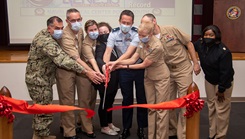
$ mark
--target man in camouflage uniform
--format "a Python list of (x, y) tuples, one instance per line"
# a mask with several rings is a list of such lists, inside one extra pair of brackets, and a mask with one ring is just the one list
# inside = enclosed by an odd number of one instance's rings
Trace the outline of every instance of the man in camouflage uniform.
[[(57, 41), (61, 38), (62, 34), (63, 26), (63, 22), (58, 16), (53, 16), (47, 20), (47, 29), (43, 29), (36, 35), (32, 42), (28, 56), (25, 79), (30, 96), (35, 104), (47, 105), (52, 103), (53, 97), (52, 86), (55, 82), (55, 75), (57, 66), (61, 67), (81, 73), (86, 74), (91, 81), (96, 82), (101, 82), (102, 80), (95, 71), (88, 70), (79, 64), (73, 59), (68, 56), (60, 47)], [(33, 120), (33, 128), (34, 130), (33, 139), (55, 139), (55, 136), (50, 136), (50, 131), (49, 126), (51, 123), (53, 118), (51, 114), (35, 114)]]

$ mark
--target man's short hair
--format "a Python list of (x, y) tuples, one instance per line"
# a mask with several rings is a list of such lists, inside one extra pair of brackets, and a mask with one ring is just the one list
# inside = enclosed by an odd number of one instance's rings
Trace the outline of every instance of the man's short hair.
[(146, 16), (147, 17), (151, 19), (153, 22), (153, 19), (157, 19), (156, 18), (152, 13), (148, 13), (144, 15), (143, 16), (142, 18)]
[(77, 9), (73, 8), (71, 8), (67, 10), (66, 14), (66, 18), (69, 19), (70, 12), (71, 13), (80, 13)]
[(134, 13), (130, 10), (123, 10), (120, 15), (119, 20), (120, 21), (123, 15), (126, 15), (132, 17), (132, 21), (134, 21)]
[(57, 16), (54, 16), (50, 17), (47, 21), (47, 26), (49, 26), (53, 25), (54, 21), (56, 21), (60, 23), (61, 22), (63, 22), (61, 18)]

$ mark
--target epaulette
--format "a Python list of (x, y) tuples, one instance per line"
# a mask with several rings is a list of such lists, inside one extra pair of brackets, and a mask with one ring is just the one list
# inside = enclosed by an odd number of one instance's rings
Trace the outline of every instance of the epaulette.
[(120, 27), (119, 27), (112, 29), (112, 32), (115, 32), (120, 30)]
[(138, 32), (138, 29), (135, 27), (133, 27), (130, 29), (136, 32)]

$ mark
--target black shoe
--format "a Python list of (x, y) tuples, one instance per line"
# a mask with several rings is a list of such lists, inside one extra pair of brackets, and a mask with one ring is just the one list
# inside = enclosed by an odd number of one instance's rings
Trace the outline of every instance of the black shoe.
[(169, 139), (178, 139), (176, 135), (172, 136), (169, 136)]
[(215, 134), (212, 138), (208, 137), (208, 139), (214, 139), (216, 135)]
[(92, 134), (86, 133), (84, 133), (87, 137), (92, 138), (96, 138), (96, 137), (95, 133), (90, 133)]
[(130, 136), (130, 132), (129, 129), (123, 129), (122, 133), (120, 134), (119, 139), (125, 139)]
[(60, 133), (64, 133), (64, 128), (60, 126)]
[(141, 139), (146, 139), (146, 135), (144, 133), (144, 129), (143, 128), (139, 128), (137, 132), (138, 138)]
[[(75, 129), (76, 133), (76, 134), (81, 133), (82, 133), (82, 131), (81, 127), (78, 127)], [(85, 131), (85, 133), (86, 133), (86, 132)]]
[(80, 136), (79, 138), (76, 134), (75, 136), (69, 137), (64, 137), (64, 139), (80, 139)]
[(77, 127), (76, 130), (76, 134), (81, 133), (85, 134), (87, 137), (92, 138), (96, 138), (96, 137), (95, 133), (92, 133), (90, 134), (83, 131), (82, 131), (81, 127)]
[(81, 126), (81, 123), (77, 122), (77, 124), (76, 122), (77, 126)]

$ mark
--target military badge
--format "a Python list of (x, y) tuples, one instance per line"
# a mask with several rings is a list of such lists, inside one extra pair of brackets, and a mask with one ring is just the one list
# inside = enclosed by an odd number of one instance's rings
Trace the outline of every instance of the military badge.
[(170, 42), (170, 41), (174, 40), (174, 36), (170, 35), (166, 35), (165, 34), (164, 39), (166, 42)]
[(239, 18), (241, 14), (241, 9), (240, 8), (236, 6), (234, 6), (230, 7), (227, 11), (226, 14), (229, 19), (234, 20)]

